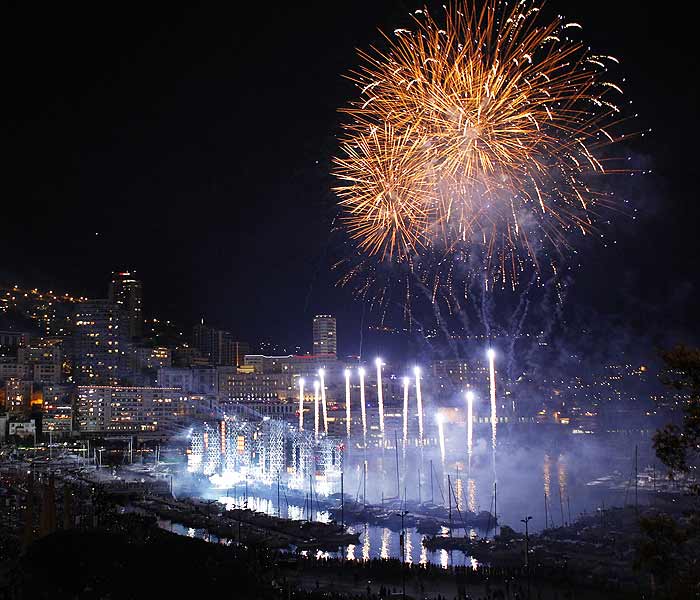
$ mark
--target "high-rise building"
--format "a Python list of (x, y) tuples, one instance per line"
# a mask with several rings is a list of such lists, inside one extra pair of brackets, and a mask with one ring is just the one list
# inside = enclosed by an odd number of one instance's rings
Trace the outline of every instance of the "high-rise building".
[(128, 329), (128, 317), (120, 306), (103, 299), (87, 301), (76, 305), (74, 320), (73, 351), (73, 376), (75, 382), (97, 385), (111, 385), (118, 384), (128, 366), (128, 355), (130, 351), (130, 341)]
[(128, 333), (131, 338), (138, 338), (142, 336), (143, 328), (142, 297), (142, 282), (136, 278), (135, 272), (125, 271), (121, 272), (113, 272), (109, 288), (109, 301), (123, 308), (128, 317)]
[(211, 364), (215, 366), (240, 366), (244, 364), (244, 356), (250, 352), (250, 347), (248, 343), (235, 340), (230, 332), (207, 327), (203, 323), (193, 328), (193, 344), (204, 356), (209, 358)]
[(313, 354), (317, 356), (324, 356), (336, 358), (337, 352), (336, 319), (330, 315), (316, 315), (313, 320)]

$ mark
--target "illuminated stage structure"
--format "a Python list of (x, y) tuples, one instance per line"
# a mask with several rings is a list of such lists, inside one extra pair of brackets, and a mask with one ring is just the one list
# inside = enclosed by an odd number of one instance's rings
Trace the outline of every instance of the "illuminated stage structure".
[(343, 440), (322, 436), (316, 441), (314, 431), (300, 430), (284, 421), (267, 419), (260, 422), (245, 421), (234, 418), (226, 418), (217, 422), (206, 422), (192, 433), (190, 450), (188, 456), (188, 470), (192, 473), (199, 473), (208, 477), (215, 488), (230, 488), (241, 482), (247, 482), (269, 485), (279, 481), (288, 488), (301, 490), (307, 489), (311, 483), (316, 493), (329, 494), (339, 491), (345, 446)]

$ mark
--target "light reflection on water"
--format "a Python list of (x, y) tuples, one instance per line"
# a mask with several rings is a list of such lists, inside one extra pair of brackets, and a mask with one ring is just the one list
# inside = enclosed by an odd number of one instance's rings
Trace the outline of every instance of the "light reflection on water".
[[(401, 558), (400, 533), (385, 527), (366, 524), (347, 527), (349, 532), (360, 532), (361, 560), (368, 560), (375, 558)], [(446, 567), (450, 565), (470, 566), (475, 563), (472, 558), (459, 551), (427, 551), (422, 542), (425, 536), (413, 528), (406, 528), (404, 551), (404, 560), (409, 563), (427, 564), (428, 562)], [(231, 540), (221, 540), (203, 530), (189, 528), (163, 521), (161, 526), (180, 534), (218, 543), (231, 543)], [(267, 499), (248, 495), (247, 500), (248, 508), (276, 515), (277, 507), (273, 502)], [(228, 509), (245, 506), (246, 496), (224, 496), (217, 499)], [(304, 507), (291, 505), (282, 507), (282, 516), (298, 519), (304, 512)], [(356, 545), (349, 545), (345, 551), (346, 560), (356, 560)], [(328, 522), (330, 517), (327, 511), (314, 511), (317, 520)], [(319, 552), (315, 555), (320, 558), (324, 557), (341, 556), (342, 552)], [(452, 535), (459, 536), (466, 535), (463, 529), (455, 529)], [(443, 527), (440, 531), (445, 535), (448, 530)], [(471, 529), (470, 534), (475, 532)]]
[(412, 554), (413, 550), (412, 541), (411, 530), (406, 530), (405, 538), (404, 543), (405, 541), (404, 552), (404, 561), (410, 564), (413, 562)]
[(382, 540), (381, 545), (380, 556), (383, 560), (389, 558), (389, 541), (391, 532), (388, 528), (384, 528), (382, 532)]
[(461, 477), (458, 477), (455, 485), (455, 489), (457, 502), (457, 508), (462, 511), (464, 507), (463, 502), (463, 486)]
[(369, 524), (364, 524), (363, 539), (362, 557), (365, 561), (370, 559), (370, 545)]
[(476, 499), (476, 481), (471, 477), (468, 481), (468, 509), (473, 512), (478, 512), (479, 508)]
[[(509, 471), (503, 470), (499, 473), (498, 490), (498, 509), (499, 523), (521, 530), (518, 522), (523, 513), (532, 514), (531, 532), (538, 531), (544, 524), (544, 496), (546, 496), (548, 524), (557, 526), (576, 517), (584, 509), (595, 510), (603, 496), (606, 504), (615, 502), (606, 489), (586, 487), (586, 482), (600, 475), (601, 465), (549, 451), (523, 453)], [(465, 471), (461, 463), (448, 464), (451, 474), (453, 509), (466, 507), (469, 511), (493, 510), (493, 484), (490, 463), (481, 465), (473, 463), (469, 472)], [(360, 533), (360, 543), (344, 549), (347, 560), (365, 560), (382, 557), (401, 558), (400, 533), (379, 525), (357, 524), (348, 529)], [(311, 507), (309, 501), (298, 497), (289, 501), (284, 493), (278, 502), (274, 490), (266, 497), (249, 495), (246, 499), (240, 486), (232, 495), (224, 496), (225, 492), (210, 497), (220, 501), (228, 508), (243, 506), (246, 501), (248, 508), (265, 513), (300, 520), (308, 519)], [(474, 565), (474, 560), (460, 552), (428, 552), (422, 544), (423, 536), (414, 528), (407, 528), (404, 546), (404, 561), (424, 564), (428, 562), (444, 565)], [(423, 500), (434, 484), (435, 503), (448, 505), (446, 473), (435, 472), (432, 483), (428, 477), (423, 478)], [(362, 470), (356, 465), (351, 465), (345, 478), (345, 490), (357, 490), (355, 501), (360, 500), (363, 492)], [(367, 483), (368, 500), (379, 504), (383, 494), (381, 487), (370, 477)], [(413, 488), (416, 501), (419, 487), (416, 474), (408, 472), (406, 487), (409, 499)], [(330, 517), (327, 511), (319, 511), (314, 499), (313, 520), (329, 521)], [(484, 535), (485, 531), (471, 528), (466, 531), (454, 529), (453, 536)], [(377, 464), (371, 461), (370, 473), (376, 472)], [(456, 525), (460, 515), (453, 512)], [(353, 483), (352, 475), (361, 478)], [(626, 458), (623, 452), (620, 456), (623, 463)], [(612, 466), (606, 462), (605, 470)], [(489, 533), (493, 535), (493, 525)]]

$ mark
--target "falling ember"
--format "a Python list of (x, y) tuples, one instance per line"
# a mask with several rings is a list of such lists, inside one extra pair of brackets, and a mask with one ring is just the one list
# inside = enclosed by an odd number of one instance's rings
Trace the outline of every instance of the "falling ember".
[(319, 434), (319, 396), (320, 384), (318, 380), (314, 380), (314, 426), (315, 438), (318, 442)]
[(423, 413), (422, 400), (420, 380), (420, 368), (416, 366), (414, 369), (415, 381), (416, 392), (417, 400), (418, 422), (419, 428), (419, 445), (423, 446)]
[(350, 392), (350, 374), (351, 374), (349, 369), (345, 369), (345, 396), (346, 418), (346, 430), (348, 438), (350, 437), (351, 433), (351, 403)]
[(409, 390), (409, 378), (404, 376), (403, 381), (403, 443), (404, 449), (407, 445), (408, 429), (408, 412)]
[(364, 383), (365, 371), (361, 366), (358, 370), (360, 381), (360, 394), (361, 412), (361, 416), (363, 431), (363, 435), (364, 445), (366, 448), (367, 442), (367, 417), (366, 413), (365, 390), (365, 381)]
[(320, 384), (321, 400), (323, 417), (324, 427), (324, 432), (327, 436), (328, 432), (328, 419), (326, 398), (325, 379), (325, 370), (320, 368), (318, 373), (320, 380)]
[(377, 358), (375, 362), (377, 371), (377, 395), (378, 401), (379, 419), (380, 433), (382, 440), (382, 445), (384, 442), (384, 405), (383, 400), (382, 377), (382, 362), (380, 358)]
[(302, 378), (300, 378), (298, 384), (299, 382), (299, 430), (303, 432), (304, 426), (304, 420), (303, 416), (304, 412), (304, 390), (305, 380)]
[(471, 469), (472, 452), (473, 448), (473, 409), (474, 393), (470, 390), (466, 392), (467, 406), (467, 444), (468, 466), (469, 474)]

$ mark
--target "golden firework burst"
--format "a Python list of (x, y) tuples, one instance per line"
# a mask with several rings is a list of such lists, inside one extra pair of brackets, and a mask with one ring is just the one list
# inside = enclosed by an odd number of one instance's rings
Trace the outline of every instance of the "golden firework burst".
[(408, 262), (422, 254), (479, 253), (489, 277), (515, 283), (526, 262), (538, 268), (541, 255), (571, 247), (572, 232), (590, 232), (599, 206), (609, 203), (607, 195), (591, 189), (590, 178), (614, 170), (600, 149), (617, 141), (616, 126), (622, 121), (618, 104), (621, 88), (608, 79), (608, 67), (618, 62), (614, 57), (597, 55), (571, 36), (581, 26), (558, 17), (553, 22), (540, 18), (540, 6), (524, 1), (514, 4), (489, 0), (479, 8), (464, 0), (449, 5), (439, 23), (425, 8), (413, 14), (413, 27), (385, 35), (386, 48), (359, 52), (361, 65), (348, 76), (359, 88), (359, 97), (341, 110), (345, 117), (340, 156), (334, 161), (343, 223), (361, 255), (383, 261)]

